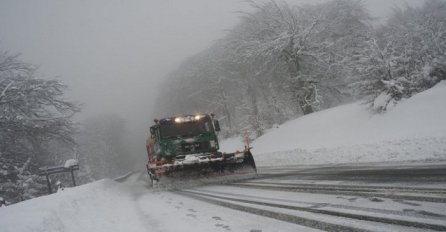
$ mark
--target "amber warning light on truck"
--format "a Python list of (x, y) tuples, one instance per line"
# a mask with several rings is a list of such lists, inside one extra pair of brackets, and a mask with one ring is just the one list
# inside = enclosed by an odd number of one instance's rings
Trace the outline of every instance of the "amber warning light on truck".
[(204, 117), (203, 115), (197, 115), (193, 116), (181, 117), (176, 117), (175, 120), (176, 123), (188, 122), (193, 121), (197, 121)]

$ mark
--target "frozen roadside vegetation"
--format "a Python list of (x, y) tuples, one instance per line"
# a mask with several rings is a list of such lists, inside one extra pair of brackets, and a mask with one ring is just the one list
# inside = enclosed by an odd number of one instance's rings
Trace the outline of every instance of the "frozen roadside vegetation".
[[(360, 103), (352, 103), (311, 114), (285, 123), (271, 130), (253, 142), (253, 154), (259, 166), (305, 164), (350, 163), (369, 162), (406, 161), (446, 160), (446, 95), (446, 81), (442, 81), (434, 87), (405, 100), (386, 113), (380, 114), (372, 114), (366, 106)], [(221, 146), (223, 151), (243, 146), (242, 140), (238, 138), (222, 141)]]

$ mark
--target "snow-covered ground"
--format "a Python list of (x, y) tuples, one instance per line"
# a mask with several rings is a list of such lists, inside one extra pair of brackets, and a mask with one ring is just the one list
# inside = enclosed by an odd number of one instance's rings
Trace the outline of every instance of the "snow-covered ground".
[[(280, 165), (370, 162), (426, 160), (446, 160), (446, 80), (434, 87), (405, 100), (385, 114), (372, 114), (364, 104), (354, 103), (333, 108), (308, 115), (287, 122), (277, 128), (273, 128), (253, 142), (253, 154), (258, 165)], [(232, 138), (221, 143), (222, 150), (231, 151), (243, 147), (242, 138)]]
[[(0, 232), (45, 232), (49, 231), (80, 232), (95, 231), (93, 232), (130, 231), (134, 232), (143, 231), (192, 231), (197, 232), (220, 231), (255, 231), (260, 228), (264, 231), (275, 231), (277, 222), (272, 219), (259, 218), (253, 215), (224, 208), (215, 209), (215, 207), (204, 202), (194, 200), (164, 191), (158, 191), (147, 188), (147, 182), (145, 173), (132, 175), (122, 183), (106, 179), (74, 188), (67, 188), (54, 194), (29, 200), (5, 207), (0, 207)], [(281, 231), (304, 231), (304, 227), (284, 222), (281, 226)]]
[[(392, 218), (401, 219), (411, 218), (413, 212), (422, 212), (421, 219), (409, 219), (445, 226), (443, 213), (444, 203), (438, 204), (394, 201), (364, 197), (344, 197), (336, 193), (332, 196), (322, 195), (273, 192), (254, 190), (236, 189), (229, 186), (212, 186), (196, 188), (189, 191), (200, 193), (203, 200), (191, 199), (184, 195), (173, 192), (157, 191), (147, 188), (147, 175), (132, 173), (115, 181), (107, 179), (74, 188), (67, 188), (54, 194), (26, 201), (5, 207), (0, 207), (0, 232), (51, 231), (194, 231), (314, 231), (317, 226), (304, 227), (299, 224), (311, 223), (315, 217), (321, 224), (325, 222), (362, 228), (363, 221), (352, 221), (347, 224), (332, 216), (322, 216), (314, 214), (313, 208), (323, 208), (331, 213), (359, 212), (374, 217), (378, 212), (383, 217), (392, 213)], [(302, 117), (288, 122), (269, 131), (253, 143), (253, 152), (258, 165), (281, 165), (402, 161), (421, 160), (446, 160), (446, 81), (435, 87), (404, 101), (386, 114), (374, 115), (369, 112), (366, 106), (356, 103), (341, 106)], [(221, 143), (223, 150), (233, 151), (244, 147), (240, 138), (234, 138)], [(219, 191), (221, 196), (236, 196), (234, 200), (204, 196), (205, 192)], [(309, 204), (308, 212), (292, 211), (286, 209), (290, 203), (302, 208)], [(269, 202), (272, 195), (274, 203), (284, 204), (281, 209), (264, 206), (262, 202)], [(241, 210), (210, 204), (206, 199), (224, 204), (245, 208)], [(407, 227), (384, 227), (389, 231), (397, 230), (406, 231)], [(260, 201), (257, 206), (241, 201), (256, 199)], [(293, 225), (282, 218), (283, 213), (290, 220), (296, 220)], [(389, 203), (389, 208), (384, 210), (381, 202)], [(290, 202), (295, 198), (302, 202)], [(424, 210), (429, 210), (427, 217)], [(270, 216), (262, 217), (259, 213)]]

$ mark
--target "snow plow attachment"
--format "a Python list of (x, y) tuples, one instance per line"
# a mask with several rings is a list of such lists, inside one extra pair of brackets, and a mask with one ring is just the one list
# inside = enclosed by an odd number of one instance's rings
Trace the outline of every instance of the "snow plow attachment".
[(179, 155), (174, 160), (160, 162), (154, 161), (150, 162), (146, 165), (150, 180), (150, 184), (155, 187), (171, 189), (178, 188), (190, 187), (203, 184), (222, 183), (227, 183), (233, 181), (255, 178), (257, 175), (257, 170), (255, 162), (249, 147), (243, 151), (239, 151), (232, 153), (227, 153), (217, 152), (206, 154), (201, 154)]

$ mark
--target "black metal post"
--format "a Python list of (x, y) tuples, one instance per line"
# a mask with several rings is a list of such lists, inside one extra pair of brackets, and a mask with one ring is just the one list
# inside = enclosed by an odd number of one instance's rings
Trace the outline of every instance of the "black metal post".
[(46, 177), (48, 189), (49, 194), (53, 193), (52, 192), (51, 183), (50, 182), (49, 175), (47, 172)]
[(76, 184), (74, 176), (73, 169), (71, 169), (71, 174), (73, 185), (74, 186), (76, 186)]

